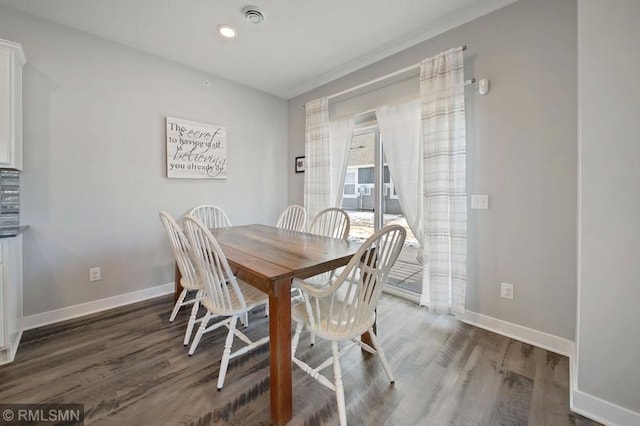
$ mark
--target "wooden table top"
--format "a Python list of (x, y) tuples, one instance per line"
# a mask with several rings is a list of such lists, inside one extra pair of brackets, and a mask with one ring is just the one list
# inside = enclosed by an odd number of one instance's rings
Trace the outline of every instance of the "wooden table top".
[(221, 246), (230, 263), (251, 269), (262, 278), (271, 281), (294, 277), (301, 278), (308, 278), (322, 272), (344, 266), (358, 249), (361, 244), (352, 242), (305, 233), (284, 230), (270, 226), (254, 224), (254, 225), (237, 226), (212, 230), (213, 235)]

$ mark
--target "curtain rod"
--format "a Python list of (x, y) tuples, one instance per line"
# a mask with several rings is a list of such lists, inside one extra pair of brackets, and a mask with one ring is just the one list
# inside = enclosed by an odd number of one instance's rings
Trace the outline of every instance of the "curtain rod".
[[(391, 73), (377, 78), (366, 82), (356, 86), (328, 96), (327, 97), (329, 100), (349, 93), (360, 89), (365, 87), (393, 77), (399, 75), (416, 68), (420, 67), (420, 63), (418, 63), (407, 67)], [(476, 79), (472, 78), (464, 82), (465, 86), (471, 84), (475, 83)], [(463, 44), (462, 49), (463, 51), (467, 50), (467, 46)]]

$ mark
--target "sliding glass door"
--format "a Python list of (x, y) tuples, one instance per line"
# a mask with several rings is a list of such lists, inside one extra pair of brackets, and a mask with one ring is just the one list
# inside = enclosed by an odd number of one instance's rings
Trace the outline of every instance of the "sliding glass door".
[(393, 180), (385, 161), (384, 145), (376, 125), (372, 124), (355, 130), (352, 140), (343, 193), (342, 206), (349, 214), (351, 221), (350, 239), (362, 242), (378, 229), (390, 224), (399, 224), (407, 230), (407, 240), (398, 260), (390, 272), (386, 291), (419, 302), (422, 283), (421, 266), (417, 260), (418, 252), (418, 244), (408, 225), (401, 207)]

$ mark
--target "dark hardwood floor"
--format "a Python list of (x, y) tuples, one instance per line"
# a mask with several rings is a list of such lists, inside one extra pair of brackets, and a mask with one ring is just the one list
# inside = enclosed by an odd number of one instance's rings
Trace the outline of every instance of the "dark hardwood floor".
[[(231, 361), (223, 391), (216, 392), (216, 382), (226, 328), (205, 335), (194, 355), (189, 357), (181, 342), (189, 313), (183, 308), (174, 323), (167, 323), (173, 300), (168, 296), (25, 332), (14, 363), (0, 367), (0, 403), (33, 403), (60, 402), (85, 404), (85, 424), (124, 425), (211, 425), (270, 425), (269, 407), (268, 346)], [(354, 425), (589, 425), (597, 424), (569, 411), (568, 358), (487, 331), (463, 324), (446, 315), (434, 315), (410, 302), (384, 294), (379, 306), (378, 332), (396, 378), (395, 385), (391, 385), (377, 357), (354, 350), (343, 359), (348, 423)], [(294, 366), (293, 374), (294, 414), (291, 425), (332, 425), (338, 423), (334, 394)], [(304, 333), (299, 349), (302, 358), (315, 365), (330, 355), (330, 345), (320, 341), (310, 348), (308, 334)], [(261, 308), (252, 312), (246, 334), (253, 338), (267, 334), (268, 323)]]

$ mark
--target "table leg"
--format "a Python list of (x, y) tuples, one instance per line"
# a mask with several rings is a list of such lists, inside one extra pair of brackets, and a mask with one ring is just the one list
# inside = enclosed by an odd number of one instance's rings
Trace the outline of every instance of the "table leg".
[(183, 289), (183, 288), (180, 283), (182, 276), (177, 264), (177, 262), (174, 267), (175, 268), (174, 273), (175, 284), (174, 299), (174, 303), (178, 301), (179, 296)]
[(291, 279), (274, 282), (273, 291), (269, 296), (269, 323), (270, 345), (270, 393), (272, 418), (277, 425), (285, 425), (292, 417), (292, 376), (291, 353)]
[[(369, 332), (366, 332), (361, 335), (361, 341), (366, 344), (372, 347), (373, 347), (373, 345)], [(373, 332), (377, 334), (377, 325), (375, 322), (372, 327), (373, 327)], [(363, 349), (362, 349), (363, 351), (365, 350)]]

